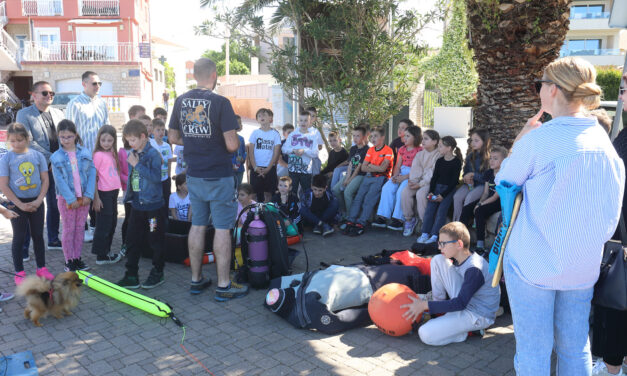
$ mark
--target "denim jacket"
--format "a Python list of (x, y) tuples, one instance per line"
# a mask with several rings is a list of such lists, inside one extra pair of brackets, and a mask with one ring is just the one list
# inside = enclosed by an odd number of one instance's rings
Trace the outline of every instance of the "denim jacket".
[[(61, 147), (51, 155), (50, 160), (53, 174), (55, 181), (55, 186), (56, 194), (62, 196), (68, 204), (73, 203), (76, 199), (74, 188), (72, 171), (69, 157), (67, 152)], [(96, 176), (97, 172), (92, 159), (92, 154), (85, 148), (76, 144), (76, 155), (81, 183), (82, 196), (93, 200), (96, 183)]]
[[(139, 209), (145, 208), (145, 210), (153, 210), (155, 206), (159, 207), (164, 204), (163, 198), (161, 178), (161, 170), (162, 158), (159, 152), (147, 142), (143, 150), (139, 153), (139, 160), (134, 168), (128, 163), (128, 179), (126, 195), (123, 202), (133, 202), (134, 195), (138, 194)], [(139, 176), (139, 192), (133, 192), (131, 179), (132, 181), (133, 170), (136, 170)]]

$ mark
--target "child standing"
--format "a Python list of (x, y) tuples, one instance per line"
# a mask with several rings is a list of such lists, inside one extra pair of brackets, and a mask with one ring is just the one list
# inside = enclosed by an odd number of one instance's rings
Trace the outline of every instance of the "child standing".
[[(412, 163), (416, 155), (421, 149), (422, 135), (419, 127), (415, 126), (411, 126), (406, 128), (403, 139), (406, 144), (399, 149), (397, 154), (400, 161), (395, 163), (391, 178), (384, 185), (382, 189), (380, 202), (377, 213), (377, 218), (371, 225), (375, 227), (386, 228), (396, 231), (399, 231), (403, 229), (401, 202), (401, 194), (408, 183), (409, 175)], [(390, 217), (392, 218), (389, 224), (387, 222)]]
[[(152, 122), (153, 134), (152, 132), (153, 138), (150, 139), (151, 146), (157, 150), (161, 155), (163, 161), (161, 167), (161, 185), (163, 198), (169, 198), (171, 192), (170, 169), (171, 164), (174, 160), (170, 144), (164, 141), (165, 133), (165, 123), (160, 119), (154, 119)], [(167, 213), (167, 207), (165, 211)]]
[(470, 148), (464, 163), (463, 176), (463, 184), (455, 193), (453, 198), (454, 204), (453, 221), (459, 221), (461, 216), (461, 212), (464, 206), (477, 201), (483, 192), (483, 188), (485, 181), (483, 174), (489, 167), (489, 154), (491, 146), (491, 140), (487, 130), (472, 130), (470, 134)]
[[(141, 121), (131, 120), (124, 126), (123, 135), (133, 149), (127, 159), (129, 167), (129, 183), (125, 200), (131, 201), (132, 207), (127, 236), (127, 259), (125, 276), (117, 283), (120, 287), (132, 288), (142, 287), (147, 289), (156, 287), (164, 282), (164, 254), (166, 215), (163, 209), (164, 205), (163, 193), (161, 182), (162, 159), (160, 153), (150, 145), (146, 127)], [(139, 284), (138, 271), (138, 266), (142, 245), (147, 241), (153, 253), (152, 258), (153, 267), (147, 279), (143, 284)]]
[(62, 221), (62, 245), (66, 262), (65, 271), (87, 270), (90, 268), (81, 260), (81, 254), (84, 237), (84, 226), (96, 190), (96, 170), (92, 158), (92, 152), (81, 146), (81, 140), (77, 133), (75, 124), (69, 120), (63, 120), (58, 125), (58, 134), (61, 147), (50, 158), (51, 164), (56, 185), (58, 205)]
[(121, 187), (123, 191), (123, 199), (125, 215), (122, 226), (122, 244), (120, 252), (120, 256), (123, 257), (126, 253), (126, 244), (127, 236), (128, 222), (132, 208), (131, 203), (126, 201), (126, 197), (128, 177), (129, 172), (127, 160), (128, 156), (132, 149), (124, 137), (122, 137), (123, 146), (118, 151), (118, 162), (120, 177)]
[(176, 145), (175, 144), (173, 153), (176, 160), (175, 172), (175, 176), (186, 171), (187, 166), (184, 157), (184, 146), (182, 145)]
[(453, 199), (454, 190), (459, 181), (459, 177), (462, 166), (462, 155), (460, 150), (457, 146), (456, 140), (450, 136), (445, 136), (440, 140), (439, 147), (439, 153), (443, 156), (436, 161), (432, 178), (429, 187), (429, 192), (427, 196), (428, 202), (423, 221), (422, 230), (422, 234), (417, 240), (418, 243), (434, 243), (437, 241), (440, 228), (445, 224), (447, 214)]
[(403, 232), (403, 236), (411, 236), (414, 232), (417, 222), (415, 208), (417, 207), (418, 216), (423, 219), (427, 204), (426, 198), (436, 161), (440, 156), (438, 149), (438, 145), (440, 138), (439, 133), (434, 130), (426, 130), (423, 135), (422, 146), (422, 150), (416, 154), (411, 166), (407, 185), (401, 194), (401, 205), (405, 222)]
[(352, 204), (354, 198), (366, 173), (360, 169), (368, 151), (367, 129), (361, 124), (353, 129), (352, 136), (354, 144), (351, 148), (349, 154), (349, 162), (346, 173), (332, 189), (334, 195), (338, 200), (340, 207), (340, 212), (343, 213), (345, 219)]
[(2, 213), (6, 218), (10, 218), (13, 231), (12, 245), (11, 249), (15, 273), (14, 280), (18, 286), (26, 276), (23, 263), (23, 249), (27, 228), (30, 228), (37, 265), (36, 275), (51, 280), (55, 278), (45, 266), (45, 248), (43, 235), (44, 221), (44, 207), (42, 203), (48, 189), (48, 168), (45, 158), (42, 153), (29, 148), (29, 134), (24, 125), (20, 123), (12, 123), (8, 126), (7, 135), (11, 150), (0, 159), (0, 188), (5, 195), (15, 206), (15, 213), (5, 208)]
[[(289, 175), (288, 166), (288, 155), (282, 152), (277, 164), (277, 176), (280, 177)], [(281, 142), (281, 149), (286, 142), (290, 133), (294, 132), (294, 127), (291, 123), (286, 123), (282, 128), (282, 135), (283, 139)]]
[(491, 148), (489, 163), (490, 169), (486, 171), (485, 176), (484, 190), (481, 198), (477, 201), (465, 206), (462, 211), (461, 222), (468, 226), (474, 213), (475, 218), (477, 235), (477, 246), (474, 252), (483, 255), (485, 252), (485, 233), (486, 223), (490, 216), (497, 212), (501, 211), (500, 200), (498, 193), (496, 192), (495, 175), (499, 172), (502, 161), (508, 156), (508, 150), (500, 146), (495, 146)]
[(426, 344), (436, 346), (465, 341), (470, 331), (482, 330), (493, 324), (499, 307), (500, 295), (499, 287), (491, 287), (492, 276), (489, 272), (489, 265), (481, 256), (469, 250), (470, 236), (466, 227), (461, 222), (452, 222), (442, 227), (439, 233), (441, 239), (438, 243), (441, 254), (434, 257), (431, 262), (431, 279), (433, 300), (429, 301), (419, 299), (409, 295), (411, 303), (400, 306), (408, 309), (402, 316), (407, 320), (413, 322), (423, 312), (428, 310), (431, 315), (438, 314), (445, 315), (433, 318), (421, 326), (418, 331), (419, 338)]
[(339, 205), (332, 193), (327, 190), (328, 181), (326, 175), (318, 174), (312, 178), (312, 187), (303, 194), (303, 202), (301, 206), (301, 214), (304, 221), (308, 224), (314, 226), (313, 231), (314, 234), (321, 234), (323, 237), (334, 233), (333, 224), (336, 223)]
[[(13, 211), (8, 209), (1, 205), (0, 206), (0, 214), (4, 216), (7, 219), (11, 220), (18, 217), (18, 214)], [(13, 293), (0, 292), (0, 302), (7, 301), (13, 299), (14, 295)], [(0, 307), (0, 312), (2, 312), (2, 310)]]
[(348, 164), (349, 153), (342, 147), (339, 135), (335, 132), (330, 132), (328, 136), (328, 141), (332, 149), (329, 152), (327, 163), (327, 165), (320, 173), (326, 175), (328, 180), (331, 181), (330, 188), (334, 187), (342, 172), (346, 171)]
[[(237, 179), (238, 186), (242, 183), (245, 170), (245, 163), (247, 156), (245, 140), (242, 136), (238, 134), (239, 143), (239, 147), (237, 152), (233, 153), (232, 163), (234, 172)], [(240, 127), (237, 130), (238, 133), (242, 131), (242, 124), (240, 115), (234, 115)]]
[(309, 111), (301, 111), (299, 118), (299, 128), (290, 134), (282, 149), (283, 153), (288, 154), (288, 165), (289, 175), (292, 180), (292, 192), (297, 195), (300, 186), (303, 192), (310, 188), (313, 168), (312, 160), (317, 157), (319, 151), (318, 146), (319, 132), (314, 128), (309, 129), (310, 117)]
[(253, 131), (249, 139), (249, 153), (252, 170), (250, 176), (250, 182), (256, 194), (257, 201), (262, 202), (269, 200), (277, 185), (276, 163), (280, 155), (281, 147), (281, 138), (277, 130), (271, 128), (273, 120), (273, 113), (270, 109), (260, 108), (256, 114), (256, 120), (260, 123), (260, 128)]
[(172, 193), (169, 198), (169, 204), (170, 214), (174, 220), (191, 222), (191, 204), (186, 182), (186, 173), (181, 173), (174, 177), (175, 180), (176, 192)]
[(290, 224), (299, 225), (301, 220), (299, 199), (291, 190), (292, 182), (290, 176), (283, 176), (279, 178), (278, 188), (278, 192), (273, 195), (271, 199), (272, 203), (276, 204), (280, 211), (287, 215), (289, 219), (286, 220), (286, 227), (290, 225)]
[(351, 236), (357, 236), (363, 234), (365, 226), (376, 206), (383, 185), (390, 176), (393, 164), (393, 152), (391, 148), (385, 144), (385, 131), (383, 127), (375, 127), (371, 133), (371, 140), (374, 146), (369, 149), (360, 170), (366, 173), (353, 202), (350, 208), (345, 233)]
[(111, 249), (111, 245), (117, 224), (117, 200), (121, 186), (117, 152), (117, 134), (115, 128), (110, 125), (103, 125), (98, 132), (93, 159), (94, 165), (97, 171), (97, 189), (95, 193), (93, 204), (93, 209), (97, 213), (96, 226), (92, 248), (92, 253), (97, 255), (96, 264), (99, 265), (115, 263), (122, 257), (118, 254), (109, 255)]

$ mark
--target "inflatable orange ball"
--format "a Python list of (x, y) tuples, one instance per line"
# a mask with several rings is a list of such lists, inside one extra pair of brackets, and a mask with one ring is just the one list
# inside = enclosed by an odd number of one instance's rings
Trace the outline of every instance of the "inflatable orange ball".
[[(402, 336), (410, 332), (412, 328), (412, 323), (401, 316), (407, 311), (407, 308), (400, 308), (401, 305), (407, 304), (412, 302), (407, 294), (417, 297), (416, 293), (407, 286), (396, 283), (391, 283), (385, 285), (376, 291), (370, 299), (368, 306), (368, 310), (370, 317), (375, 324), (382, 332), (391, 336)], [(422, 314), (415, 320), (420, 321)]]

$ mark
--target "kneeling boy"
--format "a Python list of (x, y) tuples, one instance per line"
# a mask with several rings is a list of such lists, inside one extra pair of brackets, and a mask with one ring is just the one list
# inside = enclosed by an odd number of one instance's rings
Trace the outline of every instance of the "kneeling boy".
[(314, 226), (313, 232), (325, 236), (335, 232), (332, 226), (336, 221), (338, 212), (339, 204), (337, 200), (330, 191), (327, 190), (327, 179), (325, 175), (320, 174), (313, 177), (312, 183), (312, 187), (306, 191), (303, 197), (301, 208), (301, 215), (304, 222)]
[[(413, 322), (423, 312), (428, 310), (431, 315), (440, 314), (444, 315), (430, 320), (419, 328), (418, 333), (421, 340), (428, 345), (440, 346), (452, 343), (465, 341), (469, 332), (485, 329), (494, 323), (500, 300), (500, 288), (491, 286), (492, 276), (489, 272), (489, 267), (484, 258), (469, 250), (470, 236), (466, 227), (460, 222), (452, 222), (440, 228), (438, 245), (442, 254), (434, 257), (431, 262), (431, 278), (433, 301), (425, 301), (409, 295), (412, 303), (400, 306), (408, 309), (402, 317)], [(446, 300), (447, 295), (452, 299)]]

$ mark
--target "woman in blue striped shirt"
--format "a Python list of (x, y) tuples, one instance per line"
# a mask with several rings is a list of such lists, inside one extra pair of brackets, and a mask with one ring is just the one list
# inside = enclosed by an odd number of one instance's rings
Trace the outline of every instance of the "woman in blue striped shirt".
[[(507, 181), (523, 187), (524, 198), (505, 251), (504, 269), (515, 331), (516, 343), (515, 369), (518, 376), (550, 375), (551, 352), (556, 349), (558, 375), (591, 375), (592, 363), (588, 338), (589, 327), (588, 323), (593, 287), (598, 277), (604, 243), (611, 237), (618, 222), (625, 177), (625, 169), (604, 130), (586, 111), (598, 107), (602, 91), (595, 82), (596, 72), (591, 64), (579, 58), (563, 58), (548, 65), (541, 80), (536, 81), (542, 107), (534, 117), (530, 118), (516, 139), (510, 155), (503, 163), (495, 182)], [(538, 121), (545, 111), (554, 119), (544, 124)]]

